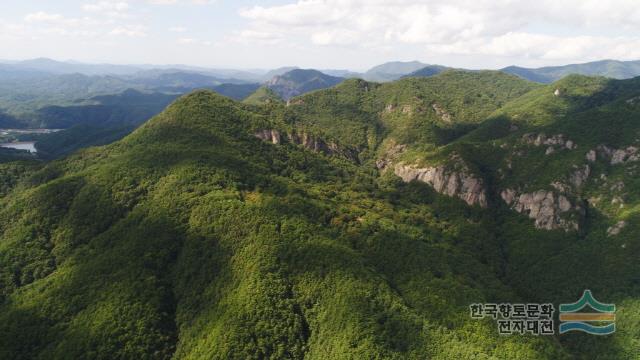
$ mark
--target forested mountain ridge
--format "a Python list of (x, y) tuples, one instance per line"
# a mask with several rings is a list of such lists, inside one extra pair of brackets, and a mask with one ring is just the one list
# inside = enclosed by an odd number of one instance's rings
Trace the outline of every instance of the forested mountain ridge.
[[(0, 164), (3, 182), (0, 212), (0, 349), (3, 358), (320, 358), (462, 358), (537, 359), (636, 358), (638, 333), (638, 195), (636, 178), (640, 84), (637, 80), (618, 81), (574, 76), (545, 87), (498, 72), (448, 71), (435, 76), (378, 84), (355, 79), (282, 102), (276, 101), (240, 103), (204, 90), (183, 97), (118, 143), (85, 150), (46, 165)], [(498, 336), (495, 322), (470, 319), (468, 304), (486, 302), (573, 302), (587, 288), (618, 307), (618, 332), (612, 336), (565, 335), (553, 337)], [(551, 191), (554, 202), (541, 204), (534, 216), (526, 194)], [(560, 194), (571, 206), (561, 213)]]
[(597, 61), (579, 64), (573, 64), (558, 66), (552, 66), (537, 68), (527, 68), (515, 66), (505, 67), (502, 71), (523, 77), (529, 80), (544, 83), (551, 83), (569, 75), (579, 75), (602, 76), (617, 79), (629, 79), (635, 77), (640, 76), (640, 61), (601, 60)]

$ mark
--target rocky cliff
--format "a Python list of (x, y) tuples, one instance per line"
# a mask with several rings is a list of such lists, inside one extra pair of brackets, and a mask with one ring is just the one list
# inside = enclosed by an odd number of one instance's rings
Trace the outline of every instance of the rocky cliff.
[(453, 170), (449, 169), (443, 165), (439, 166), (421, 168), (411, 165), (405, 165), (400, 163), (395, 166), (394, 173), (402, 178), (403, 182), (418, 181), (427, 183), (439, 193), (460, 198), (470, 205), (477, 205), (487, 208), (487, 195), (485, 187), (482, 180), (472, 175), (466, 167), (463, 167), (458, 170)]
[(629, 146), (623, 149), (619, 149), (611, 148), (605, 145), (599, 145), (597, 149), (589, 151), (586, 156), (587, 160), (591, 161), (595, 161), (599, 158), (603, 159), (608, 162), (612, 165), (622, 164), (628, 162), (634, 162), (640, 160), (640, 156), (639, 149), (634, 146)]
[(519, 193), (515, 190), (511, 189), (507, 189), (502, 191), (500, 195), (504, 202), (512, 209), (519, 213), (527, 215), (532, 219), (534, 219), (536, 228), (549, 230), (560, 229), (567, 231), (580, 229), (580, 223), (585, 214), (585, 210), (579, 205), (573, 204), (566, 196), (554, 193), (553, 191), (540, 190), (530, 193)]
[(358, 160), (358, 150), (343, 147), (334, 142), (328, 142), (321, 138), (310, 134), (305, 131), (295, 131), (284, 133), (274, 129), (263, 129), (255, 133), (254, 136), (264, 141), (270, 142), (274, 144), (280, 144), (284, 142), (302, 146), (307, 149), (314, 152), (332, 156), (339, 156), (344, 157), (352, 161), (357, 162)]

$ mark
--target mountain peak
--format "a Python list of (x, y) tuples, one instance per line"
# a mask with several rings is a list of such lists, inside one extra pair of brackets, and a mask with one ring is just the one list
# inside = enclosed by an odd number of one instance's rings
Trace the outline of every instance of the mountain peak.
[(332, 87), (342, 82), (345, 78), (331, 76), (314, 69), (295, 69), (281, 75), (275, 76), (264, 85), (279, 95), (282, 99), (286, 100), (310, 91)]

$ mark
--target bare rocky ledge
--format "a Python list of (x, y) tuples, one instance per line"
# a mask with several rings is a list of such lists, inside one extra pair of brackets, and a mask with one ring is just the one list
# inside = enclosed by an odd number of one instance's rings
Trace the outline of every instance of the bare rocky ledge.
[(605, 145), (599, 145), (595, 150), (591, 150), (587, 153), (586, 157), (588, 161), (594, 162), (599, 158), (604, 159), (612, 165), (623, 164), (623, 163), (632, 162), (640, 160), (640, 152), (638, 148), (634, 146), (629, 146), (624, 149), (617, 149), (611, 148)]
[(584, 210), (581, 206), (573, 204), (568, 198), (563, 195), (556, 194), (552, 191), (540, 190), (530, 193), (519, 193), (515, 190), (511, 189), (506, 189), (501, 192), (501, 197), (506, 204), (512, 209), (519, 213), (527, 215), (534, 220), (536, 228), (548, 230), (562, 229), (566, 231), (575, 230), (579, 230), (579, 221), (566, 218), (571, 216), (580, 218), (584, 216)]
[(457, 171), (453, 170), (449, 170), (443, 165), (439, 166), (418, 168), (414, 165), (405, 165), (401, 163), (395, 166), (394, 172), (397, 176), (401, 177), (404, 182), (419, 181), (430, 185), (436, 192), (450, 196), (460, 198), (470, 205), (478, 205), (484, 208), (487, 208), (487, 195), (485, 187), (482, 180), (471, 175), (467, 168)]
[(335, 156), (341, 156), (355, 162), (358, 162), (358, 152), (354, 150), (339, 146), (336, 142), (328, 142), (316, 136), (310, 134), (304, 131), (283, 133), (278, 130), (272, 129), (265, 129), (256, 132), (254, 136), (264, 141), (270, 142), (274, 144), (280, 144), (284, 142), (288, 142), (293, 144), (300, 145), (309, 150), (318, 153)]

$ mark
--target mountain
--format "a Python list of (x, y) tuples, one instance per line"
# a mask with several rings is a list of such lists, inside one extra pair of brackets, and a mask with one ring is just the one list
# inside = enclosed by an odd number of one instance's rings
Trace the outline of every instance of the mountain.
[(243, 102), (249, 104), (257, 105), (261, 105), (271, 103), (276, 103), (283, 102), (283, 99), (273, 90), (265, 86), (261, 86), (263, 87), (258, 88), (255, 92), (244, 99)]
[(114, 123), (123, 124), (139, 124), (160, 112), (169, 104), (179, 96), (161, 93), (145, 93), (130, 89), (116, 95), (97, 96), (87, 100), (87, 104), (71, 106), (49, 106), (39, 109), (36, 114), (36, 127), (45, 128), (64, 129), (78, 124), (97, 125), (102, 125)]
[(36, 147), (40, 158), (56, 158), (85, 147), (103, 145), (116, 141), (127, 135), (144, 122), (159, 113), (178, 97), (177, 95), (158, 93), (144, 93), (130, 89), (120, 94), (114, 95), (97, 96), (89, 100), (89, 104), (62, 107), (60, 106), (50, 106), (39, 109), (35, 115), (35, 127), (64, 129), (63, 131), (42, 135), (37, 137)]
[(218, 85), (211, 89), (220, 94), (231, 98), (239, 101), (245, 99), (251, 95), (261, 87), (261, 85), (257, 83), (240, 84), (225, 83)]
[(381, 82), (397, 80), (403, 76), (428, 66), (429, 65), (416, 61), (409, 62), (390, 62), (379, 65), (372, 68), (363, 74), (364, 80)]
[(16, 117), (27, 119), (40, 108), (47, 106), (68, 106), (76, 104), (94, 96), (118, 94), (128, 89), (133, 89), (145, 92), (161, 92), (171, 94), (183, 94), (199, 88), (208, 88), (240, 100), (255, 91), (260, 85), (254, 83), (250, 83), (237, 79), (224, 79), (209, 75), (198, 73), (174, 70), (154, 70), (139, 72), (134, 75), (122, 76), (89, 76), (77, 73), (73, 74), (55, 75), (36, 73), (20, 76), (14, 72), (8, 72), (13, 75), (2, 77), (2, 72), (0, 67), (0, 109)]
[(141, 68), (133, 66), (125, 65), (99, 64), (87, 64), (72, 62), (61, 62), (46, 58), (39, 58), (37, 59), (26, 60), (12, 63), (10, 66), (19, 70), (30, 70), (53, 74), (69, 74), (78, 73), (90, 76), (93, 75), (131, 75), (141, 70)]
[(13, 72), (37, 72), (41, 74), (57, 75), (72, 74), (81, 74), (89, 76), (135, 76), (146, 73), (153, 72), (173, 72), (196, 73), (210, 76), (228, 80), (231, 79), (239, 79), (245, 82), (257, 82), (260, 80), (262, 71), (248, 71), (232, 69), (220, 69), (174, 64), (176, 65), (125, 65), (103, 64), (89, 64), (71, 61), (59, 61), (46, 58), (39, 58), (21, 61), (5, 62), (0, 61), (0, 76), (2, 68), (11, 70)]
[(10, 115), (5, 113), (4, 111), (0, 110), (0, 129), (14, 128), (18, 128), (22, 126), (23, 125), (19, 120), (14, 117)]
[(282, 67), (275, 69), (269, 71), (262, 76), (263, 81), (268, 81), (274, 78), (274, 77), (283, 75), (291, 71), (300, 69), (297, 67), (289, 66), (291, 67)]
[(439, 65), (430, 65), (410, 73), (401, 77), (401, 78), (412, 77), (430, 77), (436, 75), (445, 71), (452, 68), (450, 68)]
[(519, 76), (529, 80), (544, 83), (550, 83), (570, 74), (575, 74), (597, 76), (602, 76), (617, 79), (629, 79), (640, 75), (640, 61), (629, 61), (603, 60), (600, 61), (578, 64), (537, 68), (524, 68), (515, 66), (511, 66), (503, 69), (501, 71)]
[(362, 78), (363, 74), (356, 72), (348, 70), (322, 69), (324, 70), (319, 70), (323, 73), (332, 76), (346, 78)]
[[(203, 89), (182, 97), (122, 140), (103, 147), (86, 149), (51, 163), (10, 162), (0, 165), (0, 338), (2, 358), (305, 359), (406, 359), (638, 359), (637, 344), (640, 319), (639, 273), (640, 185), (637, 174), (640, 157), (640, 79), (618, 80), (573, 75), (546, 86), (500, 72), (452, 70), (430, 77), (414, 77), (380, 84), (352, 78), (333, 87), (304, 94), (289, 103), (244, 104)], [(600, 301), (616, 304), (616, 334), (607, 337), (573, 333), (551, 336), (499, 335), (496, 320), (470, 318), (470, 303), (553, 303), (573, 303), (589, 288)]]
[(330, 76), (315, 70), (310, 70), (296, 69), (274, 77), (264, 85), (272, 90), (282, 98), (286, 100), (299, 95), (312, 91), (331, 87), (343, 81), (344, 78)]

